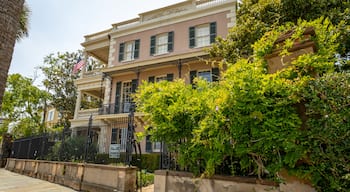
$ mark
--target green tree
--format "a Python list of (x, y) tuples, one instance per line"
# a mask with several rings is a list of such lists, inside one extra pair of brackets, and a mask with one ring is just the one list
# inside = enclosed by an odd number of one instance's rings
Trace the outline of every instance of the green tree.
[[(1, 0), (0, 3), (1, 7), (0, 16), (0, 27), (1, 25), (0, 34), (0, 105), (3, 101), (3, 97), (5, 89), (7, 76), (11, 61), (14, 47), (19, 29), (20, 29), (20, 16), (23, 9), (24, 0), (18, 0), (14, 1), (8, 0)], [(0, 109), (1, 111), (1, 106)]]
[[(311, 22), (299, 21), (297, 25), (291, 24), (279, 27), (266, 33), (261, 39), (254, 44), (254, 55), (249, 59), (239, 59), (236, 63), (228, 64), (228, 70), (221, 75), (222, 79), (218, 84), (208, 84), (199, 80), (194, 89), (180, 81), (141, 85), (135, 97), (139, 111), (145, 113), (146, 120), (151, 123), (152, 129), (148, 129), (154, 140), (165, 141), (171, 145), (170, 150), (177, 153), (176, 157), (181, 166), (189, 168), (193, 172), (209, 176), (215, 173), (226, 163), (225, 169), (230, 169), (230, 174), (247, 176), (253, 174), (260, 178), (264, 177), (280, 181), (279, 172), (286, 169), (289, 173), (312, 182), (313, 186), (319, 190), (330, 191), (346, 191), (349, 187), (349, 171), (348, 152), (350, 148), (347, 137), (350, 133), (348, 119), (349, 114), (347, 97), (349, 89), (347, 75), (335, 73), (336, 54), (338, 50), (341, 34), (336, 25), (332, 24), (328, 19), (321, 18)], [(292, 61), (290, 66), (274, 74), (267, 74), (267, 63), (263, 57), (270, 53), (278, 46), (281, 56), (287, 56), (295, 41), (300, 40), (304, 38), (303, 32), (312, 27), (316, 34), (312, 39), (316, 44), (317, 52), (302, 55)], [(275, 45), (277, 38), (292, 30), (293, 32), (282, 45)], [(299, 106), (305, 107), (305, 114), (299, 110)], [(306, 114), (306, 120), (301, 117)]]
[[(79, 58), (83, 58), (83, 54), (81, 50), (76, 52), (69, 52), (53, 54), (48, 55), (44, 59), (44, 65), (39, 67), (45, 76), (43, 83), (47, 90), (51, 93), (52, 97), (50, 99), (51, 103), (58, 111), (62, 112), (62, 123), (70, 124), (69, 119), (73, 118), (77, 96), (77, 90), (74, 82), (79, 76), (81, 72), (74, 74), (72, 71), (74, 66), (77, 62)], [(91, 58), (89, 58), (85, 65), (90, 66), (91, 70), (101, 68), (102, 64)], [(94, 99), (90, 102), (86, 101), (84, 98), (82, 103), (86, 106), (96, 106), (96, 99)]]
[(215, 57), (220, 56), (229, 62), (234, 63), (240, 58), (247, 58), (254, 54), (252, 45), (258, 40), (267, 32), (278, 28), (278, 27), (290, 22), (296, 24), (299, 19), (310, 21), (320, 17), (329, 18), (333, 24), (338, 25), (338, 29), (341, 37), (338, 39), (339, 45), (337, 52), (342, 55), (344, 55), (350, 51), (350, 35), (349, 31), (350, 19), (348, 16), (350, 13), (350, 2), (342, 0), (313, 0), (309, 1), (297, 0), (243, 0), (239, 7), (237, 14), (237, 25), (230, 30), (226, 39), (222, 38), (217, 38), (217, 41), (210, 50), (210, 54)]
[(72, 119), (74, 114), (77, 92), (76, 88), (74, 85), (74, 81), (77, 77), (77, 75), (72, 73), (73, 66), (78, 61), (79, 57), (83, 57), (81, 52), (74, 52), (70, 53), (66, 52), (64, 53), (50, 54), (44, 58), (44, 65), (39, 67), (45, 76), (43, 83), (47, 90), (51, 93), (52, 97), (50, 99), (51, 103), (58, 111), (62, 112), (62, 121), (69, 124), (69, 119)]
[(12, 132), (16, 137), (21, 136), (27, 136), (38, 133), (41, 133), (45, 130), (41, 122), (43, 105), (44, 105), (44, 99), (49, 97), (48, 93), (39, 89), (33, 85), (33, 81), (29, 78), (24, 77), (19, 74), (13, 74), (9, 76), (7, 83), (7, 88), (4, 95), (4, 99), (2, 105), (2, 112), (6, 118), (4, 126), (8, 127), (9, 123), (15, 123)]

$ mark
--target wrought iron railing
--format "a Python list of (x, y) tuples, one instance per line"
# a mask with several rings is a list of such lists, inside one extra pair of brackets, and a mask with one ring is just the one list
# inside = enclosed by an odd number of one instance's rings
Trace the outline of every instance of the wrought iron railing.
[(99, 115), (116, 114), (125, 113), (129, 113), (132, 105), (132, 102), (123, 102), (119, 103), (112, 103), (105, 105), (104, 105), (100, 108), (99, 109)]

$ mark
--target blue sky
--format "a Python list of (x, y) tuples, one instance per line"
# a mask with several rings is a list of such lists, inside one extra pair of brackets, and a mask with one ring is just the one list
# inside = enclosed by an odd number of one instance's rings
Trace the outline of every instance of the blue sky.
[(19, 73), (24, 76), (32, 78), (36, 77), (35, 85), (40, 85), (43, 77), (40, 71), (35, 69), (42, 65), (44, 57), (51, 53), (64, 52), (68, 51), (71, 52), (82, 48), (80, 44), (84, 41), (84, 35), (90, 34), (110, 28), (111, 24), (137, 17), (139, 13), (148, 11), (184, 1), (185, 0), (130, 0), (126, 1), (118, 0), (26, 0), (31, 12), (29, 24), (29, 37), (23, 39), (16, 43), (9, 74)]

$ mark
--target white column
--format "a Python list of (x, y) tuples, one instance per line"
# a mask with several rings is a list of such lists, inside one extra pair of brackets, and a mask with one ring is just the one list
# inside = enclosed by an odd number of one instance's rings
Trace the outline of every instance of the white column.
[(98, 138), (98, 143), (99, 153), (106, 153), (109, 151), (106, 148), (106, 144), (107, 130), (107, 126), (101, 126), (100, 129), (100, 134)]
[(88, 55), (86, 51), (84, 49), (83, 56), (83, 60), (85, 64), (83, 66), (81, 70), (81, 74), (80, 78), (83, 78), (84, 74), (86, 71), (86, 67), (88, 64)]
[(104, 99), (103, 104), (106, 105), (108, 105), (110, 101), (111, 89), (111, 77), (107, 76), (105, 78), (105, 84)]
[(75, 105), (74, 119), (75, 121), (78, 117), (78, 113), (80, 109), (81, 103), (81, 95), (82, 95), (80, 90), (77, 91), (78, 95), (77, 93), (76, 107)]

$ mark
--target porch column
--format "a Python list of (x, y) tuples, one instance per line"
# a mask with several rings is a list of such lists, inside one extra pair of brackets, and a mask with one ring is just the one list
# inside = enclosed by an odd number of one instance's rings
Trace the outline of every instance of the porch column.
[(108, 127), (106, 124), (105, 126), (101, 126), (100, 129), (100, 133), (98, 139), (98, 145), (99, 153), (108, 153), (108, 150), (106, 148), (107, 132), (107, 127)]
[(81, 70), (81, 74), (80, 78), (83, 78), (84, 74), (86, 71), (86, 67), (88, 63), (87, 64), (88, 60), (88, 55), (86, 51), (84, 49), (83, 56), (83, 60), (85, 64), (83, 65)]
[(109, 104), (111, 95), (111, 77), (109, 76), (107, 76), (103, 79), (105, 79), (105, 92), (104, 96), (103, 105), (105, 105), (105, 106)]
[(81, 103), (81, 92), (82, 91), (78, 90), (77, 94), (76, 107), (75, 105), (74, 119), (76, 120), (78, 117), (78, 113), (80, 109)]

